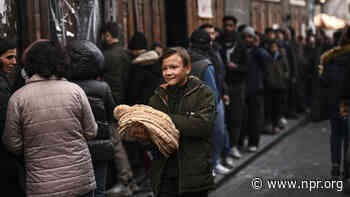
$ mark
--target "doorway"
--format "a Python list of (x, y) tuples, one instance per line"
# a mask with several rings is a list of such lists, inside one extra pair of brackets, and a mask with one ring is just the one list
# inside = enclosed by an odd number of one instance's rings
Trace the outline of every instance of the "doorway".
[(188, 44), (187, 25), (187, 23), (186, 0), (175, 0), (177, 1), (171, 0), (173, 1), (167, 0), (169, 1), (165, 1), (165, 14), (166, 29), (167, 45), (168, 47), (181, 46), (187, 48)]

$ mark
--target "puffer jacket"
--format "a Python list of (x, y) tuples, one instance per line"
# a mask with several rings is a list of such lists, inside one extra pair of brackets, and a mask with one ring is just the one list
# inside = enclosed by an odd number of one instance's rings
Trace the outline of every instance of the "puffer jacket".
[[(211, 134), (215, 116), (215, 108), (214, 95), (211, 89), (196, 77), (190, 77), (186, 85), (184, 92), (184, 96), (180, 97), (178, 104), (172, 115), (169, 111), (169, 104), (167, 99), (168, 97), (166, 87), (161, 87), (157, 89), (155, 95), (151, 97), (149, 105), (156, 109), (162, 111), (170, 116), (176, 127), (180, 132), (179, 148), (178, 152), (172, 154), (177, 154), (177, 160), (172, 161), (178, 162), (178, 170), (179, 192), (180, 194), (186, 192), (193, 192), (212, 189), (214, 185), (214, 178), (211, 169), (211, 155), (212, 151), (211, 140), (212, 132)], [(156, 196), (158, 195), (160, 185), (165, 166), (167, 165), (168, 159), (158, 152), (151, 162), (150, 172), (153, 190)]]
[(98, 161), (98, 162), (110, 160), (112, 158), (113, 148), (111, 138), (111, 124), (113, 119), (113, 110), (116, 105), (112, 95), (111, 90), (107, 83), (103, 81), (96, 80), (98, 77), (103, 75), (104, 63), (104, 57), (102, 53), (94, 43), (84, 40), (75, 40), (67, 45), (67, 50), (71, 60), (71, 65), (73, 69), (71, 76), (72, 81), (79, 85), (84, 91), (88, 98), (93, 113), (98, 125), (97, 138), (88, 141), (89, 148), (93, 162)]
[[(97, 137), (91, 141), (97, 142), (104, 146), (108, 146), (108, 141), (106, 140), (111, 140), (111, 130), (108, 128), (111, 128), (112, 121), (116, 122), (113, 116), (113, 111), (116, 106), (115, 102), (112, 95), (111, 90), (107, 83), (102, 81), (94, 80), (85, 80), (83, 81), (74, 82), (77, 84), (83, 89), (87, 96), (95, 118), (99, 127)], [(94, 149), (100, 148), (89, 144), (90, 153), (101, 152)], [(92, 156), (93, 161), (97, 160)]]
[(97, 133), (97, 125), (87, 98), (83, 90), (76, 84), (54, 78), (49, 79), (44, 79), (37, 75), (34, 75), (25, 86), (15, 92), (11, 97), (8, 106), (8, 112), (3, 141), (8, 150), (19, 156), (23, 155), (25, 163), (26, 193), (27, 197), (74, 197), (85, 194), (95, 189), (96, 185), (91, 157), (88, 149), (87, 140), (95, 137)]

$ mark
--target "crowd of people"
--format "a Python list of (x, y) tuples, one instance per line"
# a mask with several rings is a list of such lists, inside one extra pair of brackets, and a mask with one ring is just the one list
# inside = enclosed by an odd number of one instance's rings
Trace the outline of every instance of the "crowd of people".
[[(240, 24), (234, 16), (224, 16), (222, 29), (209, 24), (203, 24), (190, 35), (188, 48), (176, 47), (167, 48), (161, 43), (153, 43), (151, 49), (143, 32), (136, 32), (125, 49), (119, 42), (120, 30), (117, 23), (107, 23), (100, 29), (101, 43), (95, 44), (89, 41), (76, 40), (63, 47), (57, 41), (43, 40), (34, 41), (23, 53), (19, 65), (16, 60), (16, 44), (14, 40), (5, 39), (0, 41), (0, 108), (2, 144), (0, 148), (2, 176), (0, 184), (16, 196), (92, 196), (131, 196), (136, 193), (147, 190), (153, 191), (156, 196), (207, 196), (214, 183), (214, 177), (218, 174), (228, 174), (242, 156), (259, 150), (261, 135), (275, 135), (283, 131), (290, 119), (297, 119), (304, 114), (313, 115), (314, 99), (322, 88), (317, 88), (320, 81), (335, 81), (329, 89), (338, 90), (326, 117), (331, 119), (332, 133), (331, 137), (332, 175), (338, 178), (341, 174), (342, 149), (347, 150), (347, 132), (346, 107), (339, 108), (342, 89), (336, 88), (345, 78), (345, 66), (350, 50), (348, 46), (350, 35), (347, 31), (337, 31), (331, 39), (321, 30), (307, 32), (306, 37), (299, 35), (290, 27), (277, 29), (266, 28), (265, 32), (258, 32), (251, 26)], [(180, 148), (168, 158), (136, 141), (124, 141), (117, 135), (117, 121), (113, 117), (113, 109), (120, 104), (134, 105), (139, 104), (149, 105), (168, 114), (180, 132)], [(337, 50), (326, 51), (338, 46)], [(339, 66), (328, 66), (333, 63)], [(325, 74), (320, 77), (320, 71)], [(317, 67), (321, 62), (322, 68)]]

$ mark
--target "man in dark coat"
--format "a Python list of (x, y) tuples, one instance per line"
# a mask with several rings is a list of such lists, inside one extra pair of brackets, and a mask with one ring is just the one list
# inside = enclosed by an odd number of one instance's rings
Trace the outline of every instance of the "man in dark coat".
[[(103, 80), (107, 82), (111, 89), (113, 97), (117, 105), (121, 104), (125, 104), (127, 101), (127, 92), (128, 86), (127, 86), (129, 79), (129, 74), (131, 66), (131, 61), (129, 53), (125, 49), (120, 46), (119, 35), (120, 30), (117, 23), (107, 23), (102, 27), (101, 32), (101, 40), (103, 49), (103, 53), (105, 58), (104, 69), (104, 73)], [(108, 193), (119, 194), (127, 193), (131, 195), (131, 192), (128, 186), (136, 184), (129, 184), (134, 181), (132, 181), (133, 173), (131, 169), (127, 155), (122, 144), (123, 143), (116, 143), (115, 150), (115, 158), (114, 162), (117, 170), (117, 176), (118, 184), (113, 187)]]
[(152, 185), (156, 196), (161, 197), (190, 197), (194, 196), (199, 197), (208, 197), (208, 190), (212, 189), (214, 185), (214, 179), (211, 168), (211, 154), (212, 150), (211, 141), (211, 136), (215, 115), (215, 98), (212, 90), (196, 77), (188, 77), (191, 71), (190, 57), (185, 49), (181, 48), (171, 48), (164, 52), (162, 59), (162, 74), (166, 84), (162, 85), (155, 91), (155, 95), (150, 100), (149, 105), (169, 115), (176, 127), (180, 131), (179, 150), (171, 154), (169, 158), (164, 157), (158, 150), (154, 150), (154, 160), (151, 161), (151, 171)]
[[(228, 85), (228, 91), (230, 99), (229, 105), (227, 111), (227, 116), (230, 140), (230, 143), (234, 151), (237, 153), (237, 147), (242, 126), (245, 95), (245, 84), (247, 77), (247, 69), (246, 60), (247, 54), (246, 47), (244, 43), (241, 38), (240, 34), (236, 32), (237, 19), (232, 16), (225, 16), (223, 20), (224, 28), (224, 34), (218, 38), (218, 42), (222, 46), (221, 55), (226, 67), (227, 72), (226, 77), (226, 81)], [(238, 156), (240, 154), (234, 154)]]
[(105, 58), (105, 69), (104, 80), (108, 83), (112, 90), (113, 97), (119, 104), (123, 104), (127, 102), (126, 93), (128, 88), (129, 74), (131, 66), (131, 60), (129, 55), (127, 51), (120, 46), (119, 37), (119, 32), (120, 30), (117, 23), (108, 23), (102, 27), (101, 32), (101, 39), (103, 47), (103, 51)]
[(241, 135), (241, 145), (245, 145), (243, 143), (244, 136), (248, 136), (248, 151), (253, 152), (257, 151), (259, 145), (260, 137), (260, 133), (263, 127), (264, 121), (264, 85), (263, 80), (265, 67), (272, 61), (266, 50), (262, 48), (257, 47), (255, 42), (256, 38), (255, 30), (251, 27), (247, 26), (243, 31), (244, 40), (248, 49), (248, 54), (247, 63), (248, 71), (246, 83), (246, 90), (245, 92), (246, 96), (245, 100), (246, 104), (245, 117), (245, 123), (246, 129)]

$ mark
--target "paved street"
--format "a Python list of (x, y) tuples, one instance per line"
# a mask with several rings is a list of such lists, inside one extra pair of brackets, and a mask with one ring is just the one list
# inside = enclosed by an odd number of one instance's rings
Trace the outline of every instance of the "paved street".
[[(342, 182), (335, 182), (325, 181), (330, 179), (330, 173), (329, 128), (328, 122), (324, 122), (319, 124), (309, 124), (284, 139), (278, 144), (267, 152), (259, 157), (256, 160), (236, 174), (216, 190), (211, 193), (210, 197), (229, 197), (233, 196), (252, 197), (258, 196), (279, 197), (298, 197), (311, 196), (324, 197), (333, 196), (331, 197), (346, 196), (341, 192), (337, 192), (342, 186)], [(280, 180), (297, 180), (297, 187), (306, 189), (268, 189), (267, 179)], [(310, 182), (306, 183), (301, 186), (301, 180), (324, 180), (318, 185), (328, 188), (333, 184), (333, 189), (312, 189), (310, 188), (315, 186), (316, 182)], [(263, 187), (260, 191), (252, 189), (251, 182), (254, 177), (261, 178)], [(309, 184), (307, 189), (307, 184)]]

